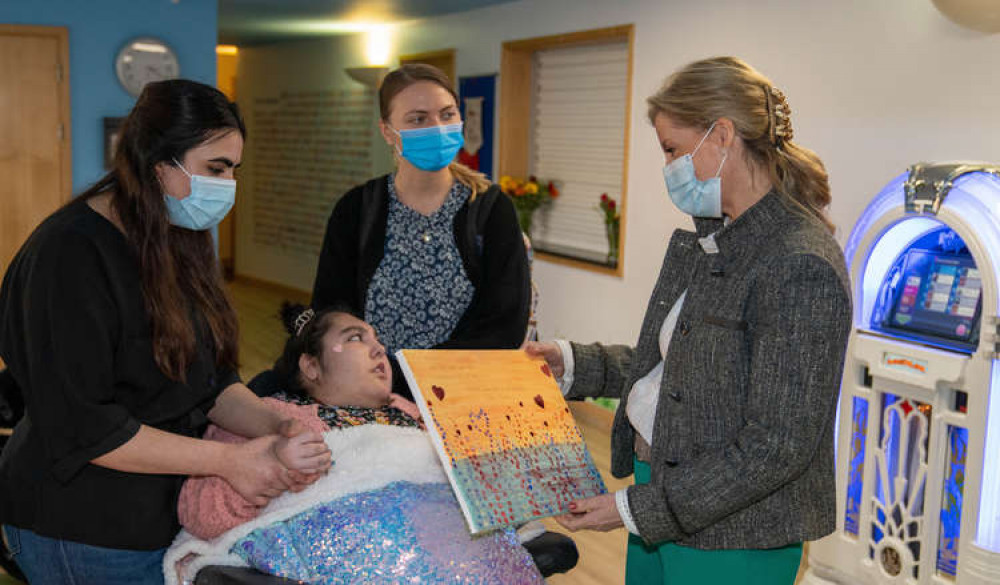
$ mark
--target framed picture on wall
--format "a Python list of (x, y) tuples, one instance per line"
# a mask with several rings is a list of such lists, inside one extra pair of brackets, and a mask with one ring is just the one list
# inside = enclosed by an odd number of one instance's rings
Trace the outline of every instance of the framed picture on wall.
[(105, 117), (103, 120), (103, 142), (104, 164), (105, 170), (111, 170), (113, 163), (115, 154), (118, 144), (120, 129), (125, 119), (124, 117)]
[(462, 77), (459, 81), (460, 109), (464, 125), (465, 143), (458, 155), (458, 161), (475, 170), (482, 172), (494, 180), (493, 172), (494, 114), (496, 74), (472, 77)]

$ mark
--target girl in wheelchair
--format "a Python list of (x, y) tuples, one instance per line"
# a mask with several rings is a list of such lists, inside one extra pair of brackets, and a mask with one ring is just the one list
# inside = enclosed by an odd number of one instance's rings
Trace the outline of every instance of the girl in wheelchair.
[[(291, 336), (273, 372), (284, 391), (265, 399), (272, 408), (322, 433), (335, 463), (326, 475), (302, 492), (281, 494), (262, 507), (254, 506), (218, 477), (192, 477), (184, 483), (179, 500), (179, 517), (184, 528), (167, 553), (164, 564), (167, 583), (190, 581), (200, 568), (210, 565), (248, 566), (270, 574), (313, 583), (401, 583), (422, 582), (532, 584), (544, 582), (531, 556), (511, 530), (471, 538), (459, 507), (413, 403), (392, 394), (392, 372), (385, 351), (369, 325), (348, 312), (335, 308), (318, 311), (285, 305), (281, 315)], [(284, 461), (297, 458), (300, 465), (312, 456), (310, 450), (294, 444), (276, 454)], [(205, 437), (210, 439), (237, 443), (245, 439), (212, 426)]]

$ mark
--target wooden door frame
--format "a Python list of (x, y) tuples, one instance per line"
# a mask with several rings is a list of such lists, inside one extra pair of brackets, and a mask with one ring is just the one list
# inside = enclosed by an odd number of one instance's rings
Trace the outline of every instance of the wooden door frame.
[(548, 253), (536, 248), (533, 257), (549, 262), (624, 278), (626, 231), (626, 214), (632, 117), (634, 34), (634, 24), (616, 26), (506, 42), (502, 43), (499, 105), (498, 176), (526, 177), (530, 166), (529, 149), (525, 147), (531, 140), (533, 58), (536, 52), (547, 49), (591, 45), (624, 40), (628, 46), (628, 55), (625, 106), (623, 121), (624, 143), (619, 209), (622, 213), (620, 219), (619, 260), (617, 266), (613, 268), (581, 260)]
[(60, 143), (60, 163), (61, 169), (60, 184), (63, 203), (68, 202), (72, 196), (72, 141), (71, 118), (70, 83), (68, 28), (59, 26), (47, 26), (4, 24), (0, 24), (0, 35), (7, 36), (20, 36), (51, 37), (56, 39), (58, 48), (58, 55), (60, 70), (56, 73), (60, 76), (59, 91), (59, 115), (62, 122), (62, 139)]
[(444, 49), (398, 56), (400, 65), (408, 63), (418, 63), (427, 60), (433, 60), (442, 59), (449, 60), (451, 65), (451, 72), (445, 71), (445, 74), (449, 76), (453, 85), (457, 89), (458, 85), (456, 55), (456, 48)]
[[(219, 53), (220, 44), (216, 46), (216, 86), (233, 103), (237, 103), (237, 88), (236, 81), (238, 74), (239, 50), (234, 53)], [(221, 254), (221, 243), (223, 236), (222, 226), (225, 219), (219, 225), (217, 232), (218, 241), (217, 246), (219, 261), (225, 280), (232, 280), (236, 278), (235, 270), (237, 251), (237, 205), (234, 204), (227, 216), (229, 223), (228, 227), (229, 235), (229, 249), (230, 255), (228, 259), (222, 259)], [(231, 85), (226, 86), (229, 91), (225, 91), (219, 78), (220, 62), (223, 58), (232, 59), (235, 64), (234, 73), (231, 78)], [(246, 148), (244, 143), (244, 155)]]

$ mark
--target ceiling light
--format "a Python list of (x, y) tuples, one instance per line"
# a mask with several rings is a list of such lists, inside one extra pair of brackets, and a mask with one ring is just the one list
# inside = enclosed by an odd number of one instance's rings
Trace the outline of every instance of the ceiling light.
[(374, 27), (367, 31), (366, 36), (365, 51), (368, 64), (372, 66), (381, 66), (385, 65), (389, 62), (391, 50), (392, 32), (391, 26), (387, 25), (382, 25)]

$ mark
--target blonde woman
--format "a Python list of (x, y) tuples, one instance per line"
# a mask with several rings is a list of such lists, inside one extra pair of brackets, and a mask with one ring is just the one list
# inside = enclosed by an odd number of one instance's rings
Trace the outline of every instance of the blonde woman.
[(648, 101), (650, 117), (666, 162), (663, 171), (668, 194), (676, 206), (694, 217), (695, 231), (677, 230), (672, 238), (635, 347), (559, 342), (528, 344), (527, 352), (544, 356), (571, 397), (610, 396), (621, 398), (612, 435), (612, 472), (620, 478), (635, 472), (636, 484), (618, 492), (576, 502), (561, 522), (570, 529), (608, 530), (625, 525), (629, 532), (626, 584), (790, 584), (794, 581), (804, 541), (820, 538), (835, 529), (833, 430), (836, 402), (851, 319), (851, 301), (845, 263), (823, 209), (831, 202), (827, 174), (815, 154), (793, 142), (790, 110), (784, 96), (769, 80), (738, 58), (722, 57), (694, 62), (674, 73)]

